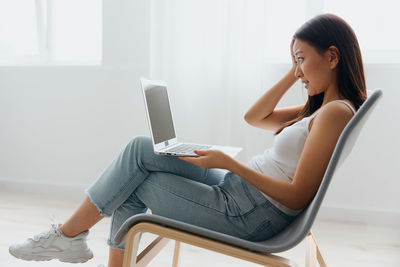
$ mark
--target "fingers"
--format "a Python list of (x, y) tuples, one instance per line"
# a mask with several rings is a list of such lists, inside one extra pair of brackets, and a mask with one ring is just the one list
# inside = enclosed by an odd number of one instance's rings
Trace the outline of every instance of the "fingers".
[(198, 155), (203, 156), (207, 154), (207, 150), (194, 150), (194, 153)]
[(293, 38), (290, 45), (290, 52), (292, 60), (293, 65), (296, 65), (295, 58), (293, 51), (293, 48), (295, 39)]
[(293, 48), (295, 40), (294, 37), (291, 41), (290, 47), (291, 51), (292, 54), (293, 52)]

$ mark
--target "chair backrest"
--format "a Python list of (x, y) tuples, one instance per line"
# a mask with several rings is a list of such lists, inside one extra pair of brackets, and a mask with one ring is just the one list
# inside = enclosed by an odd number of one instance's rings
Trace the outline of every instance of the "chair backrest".
[(351, 151), (356, 141), (363, 126), (375, 107), (382, 94), (382, 90), (378, 89), (377, 90), (371, 91), (369, 96), (346, 126), (340, 136), (334, 150), (320, 186), (314, 198), (307, 208), (296, 218), (296, 220), (283, 231), (271, 239), (260, 242), (267, 246), (269, 252), (280, 252), (291, 248), (301, 242), (310, 230), (317, 214), (337, 166), (341, 164)]

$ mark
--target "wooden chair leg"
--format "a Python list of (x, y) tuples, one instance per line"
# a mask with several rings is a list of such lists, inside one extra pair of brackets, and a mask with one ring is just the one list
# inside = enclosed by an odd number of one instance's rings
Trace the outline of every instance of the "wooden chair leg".
[(134, 264), (136, 264), (139, 246), (140, 240), (140, 233), (137, 233), (137, 234), (133, 236), (133, 241), (132, 241), (128, 244), (130, 245), (129, 248), (125, 248), (125, 251), (129, 251), (129, 253), (124, 253), (124, 257), (125, 259), (129, 254), (130, 259), (126, 261), (124, 258), (124, 262), (124, 267), (125, 265), (125, 261), (127, 264), (126, 266), (134, 266)]
[(177, 241), (175, 241), (175, 244), (174, 253), (172, 267), (178, 267), (179, 263), (179, 259), (180, 253), (181, 242)]
[(306, 239), (306, 267), (316, 267), (318, 266), (323, 267), (327, 267), (326, 263), (321, 253), (318, 245), (311, 231), (307, 234)]
[(170, 240), (170, 239), (159, 236), (149, 245), (138, 255), (138, 251), (140, 239), (141, 231), (132, 232), (130, 236), (127, 236), (125, 251), (124, 256), (123, 267), (137, 266), (138, 267), (146, 266), (167, 244)]

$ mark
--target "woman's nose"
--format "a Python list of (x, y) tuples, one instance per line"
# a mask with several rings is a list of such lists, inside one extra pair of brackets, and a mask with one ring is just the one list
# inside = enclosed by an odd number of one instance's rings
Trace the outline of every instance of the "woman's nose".
[(304, 75), (303, 74), (299, 66), (300, 65), (297, 65), (295, 71), (294, 75), (298, 78), (300, 78)]

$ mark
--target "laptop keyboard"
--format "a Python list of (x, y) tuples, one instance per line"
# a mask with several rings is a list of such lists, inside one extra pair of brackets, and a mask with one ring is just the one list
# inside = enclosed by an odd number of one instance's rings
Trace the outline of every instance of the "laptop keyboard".
[(207, 145), (186, 144), (185, 144), (179, 144), (179, 145), (169, 149), (168, 149), (163, 152), (185, 153), (193, 153), (194, 150), (203, 150), (211, 148), (211, 146)]

